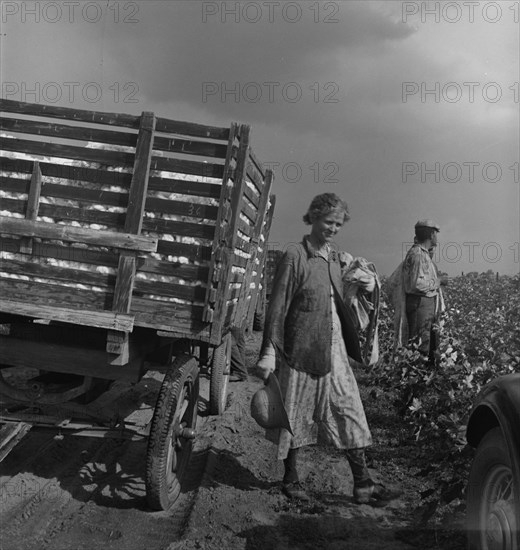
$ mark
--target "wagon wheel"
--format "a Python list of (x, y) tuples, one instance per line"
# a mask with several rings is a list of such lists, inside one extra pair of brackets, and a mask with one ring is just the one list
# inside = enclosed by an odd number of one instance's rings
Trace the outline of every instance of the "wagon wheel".
[(209, 406), (209, 413), (215, 415), (219, 415), (223, 413), (225, 409), (227, 398), (227, 392), (231, 367), (232, 338), (230, 332), (224, 336), (222, 343), (214, 350), (211, 366), (210, 379)]
[(148, 444), (146, 466), (146, 485), (148, 505), (154, 510), (165, 510), (171, 507), (179, 495), (183, 482), (183, 478), (190, 459), (195, 431), (199, 390), (198, 365), (196, 358), (188, 355), (179, 355), (173, 362), (166, 374), (161, 386), (154, 412)]

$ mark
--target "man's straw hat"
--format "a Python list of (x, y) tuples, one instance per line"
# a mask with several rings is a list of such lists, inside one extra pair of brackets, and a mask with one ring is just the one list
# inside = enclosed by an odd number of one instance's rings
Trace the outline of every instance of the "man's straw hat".
[(284, 406), (281, 390), (276, 376), (271, 372), (265, 386), (260, 389), (253, 395), (251, 403), (251, 415), (256, 422), (263, 428), (268, 429), (285, 428), (293, 435), (292, 431), (286, 410)]
[(434, 221), (430, 219), (426, 219), (424, 220), (420, 220), (415, 224), (415, 228), (425, 227), (426, 228), (430, 228), (434, 229), (439, 232), (440, 230), (440, 226)]

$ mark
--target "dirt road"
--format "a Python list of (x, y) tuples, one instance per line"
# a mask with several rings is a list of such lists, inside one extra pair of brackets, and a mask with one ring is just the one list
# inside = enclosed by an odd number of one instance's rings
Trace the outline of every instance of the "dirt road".
[[(88, 550), (102, 548), (107, 550), (276, 549), (304, 549), (403, 550), (411, 548), (453, 550), (464, 549), (462, 536), (441, 540), (430, 532), (414, 529), (420, 485), (407, 466), (391, 448), (374, 451), (371, 456), (374, 473), (405, 488), (403, 497), (383, 509), (352, 503), (352, 479), (345, 458), (338, 452), (316, 448), (306, 448), (301, 457), (301, 475), (313, 499), (305, 506), (289, 502), (280, 494), (281, 464), (275, 459), (275, 447), (263, 439), (263, 430), (249, 416), (249, 401), (261, 382), (252, 376), (248, 382), (231, 383), (227, 409), (221, 417), (199, 416), (197, 441), (186, 486), (174, 509), (169, 512), (150, 512), (146, 506), (144, 484), (145, 443), (87, 438), (55, 438), (52, 433), (30, 432), (2, 463), (0, 481), (0, 550)], [(139, 403), (143, 414), (149, 414), (159, 381), (152, 377), (129, 391), (128, 403)], [(256, 359), (260, 336), (255, 332), (248, 341), (247, 360), (250, 369)], [(203, 412), (208, 381), (202, 380), (201, 407)]]

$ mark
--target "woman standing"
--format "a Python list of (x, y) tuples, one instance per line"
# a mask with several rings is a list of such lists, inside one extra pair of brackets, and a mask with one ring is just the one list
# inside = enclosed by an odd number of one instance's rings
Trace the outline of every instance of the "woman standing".
[[(361, 362), (360, 347), (352, 313), (343, 303), (341, 272), (338, 254), (332, 244), (335, 235), (349, 218), (347, 204), (334, 194), (326, 193), (314, 197), (303, 220), (312, 230), (301, 242), (288, 247), (278, 265), (266, 319), (263, 341), (256, 372), (266, 381), (272, 371), (277, 375), (294, 436), (286, 429), (267, 430), (266, 437), (278, 445), (278, 458), (284, 461), (285, 470), (282, 489), (286, 496), (303, 500), (310, 499), (300, 483), (297, 470), (297, 455), (300, 448), (310, 444), (329, 445), (345, 450), (354, 478), (354, 500), (359, 503), (367, 503), (376, 497), (380, 500), (393, 498), (397, 496), (374, 484), (367, 469), (364, 450), (372, 441), (358, 389), (348, 358)], [(371, 281), (359, 283), (370, 287)]]

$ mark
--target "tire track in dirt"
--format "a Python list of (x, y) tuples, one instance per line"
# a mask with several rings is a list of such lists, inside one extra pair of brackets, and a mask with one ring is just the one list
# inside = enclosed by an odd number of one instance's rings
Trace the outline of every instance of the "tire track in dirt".
[(112, 454), (105, 461), (109, 468), (92, 469), (92, 464), (97, 464), (96, 460), (90, 461), (79, 475), (86, 473), (86, 481), (93, 485), (87, 501), (75, 510), (65, 522), (56, 526), (51, 545), (43, 547), (55, 550), (70, 550), (72, 541), (83, 541), (73, 546), (79, 550), (100, 547), (116, 550), (142, 549), (146, 548), (150, 550), (166, 548), (172, 541), (180, 539), (184, 531), (206, 463), (206, 450), (202, 448), (195, 448), (188, 472), (184, 482), (183, 492), (172, 510), (167, 512), (150, 512), (146, 506), (144, 478), (146, 445), (129, 442), (112, 450)]
[[(3, 484), (1, 489), (2, 501), (1, 511), (2, 519), (2, 548), (6, 550), (12, 548), (31, 548), (33, 539), (39, 539), (41, 534), (45, 532), (55, 516), (61, 516), (61, 511), (73, 497), (67, 482), (84, 464), (84, 452), (91, 453), (102, 447), (104, 442), (100, 440), (89, 440), (79, 441), (74, 438), (66, 438), (62, 440), (55, 440), (52, 436), (39, 447), (37, 437), (33, 439), (29, 436), (19, 446), (15, 455), (8, 456), (2, 472), (13, 473)], [(30, 457), (20, 466), (17, 458), (21, 455)]]
[(146, 442), (66, 437), (61, 442), (37, 432), (30, 434), (15, 448), (2, 465), (3, 476), (0, 480), (1, 550), (78, 550), (99, 547), (116, 550), (157, 550), (165, 548), (173, 541), (180, 539), (186, 526), (207, 460), (209, 440), (204, 428), (212, 427), (209, 417), (199, 418), (200, 438), (196, 442), (189, 468), (183, 485), (183, 491), (173, 509), (167, 512), (150, 512), (146, 505), (145, 484)]
[(106, 547), (106, 542), (120, 538), (126, 519), (119, 517), (115, 521), (112, 508), (126, 510), (133, 505), (143, 509), (144, 501), (144, 481), (137, 479), (139, 472), (135, 468), (129, 469), (143, 454), (142, 443), (132, 443), (127, 441), (107, 440), (89, 456), (79, 469), (68, 471), (64, 483), (68, 488), (70, 497), (61, 508), (59, 513), (54, 516), (35, 547), (44, 549), (48, 548), (71, 547), (71, 540), (76, 539), (76, 547), (86, 535), (89, 535), (84, 547), (93, 546), (92, 536), (102, 540), (96, 541)]

